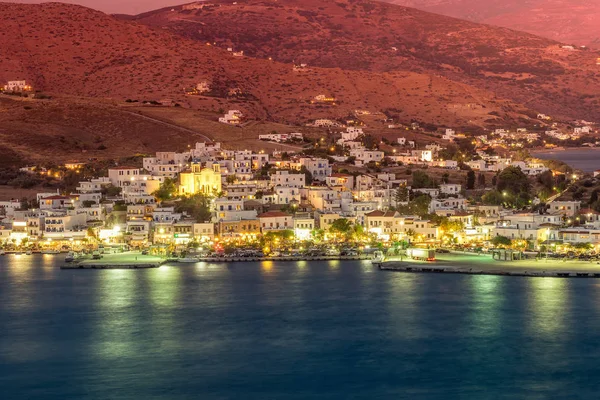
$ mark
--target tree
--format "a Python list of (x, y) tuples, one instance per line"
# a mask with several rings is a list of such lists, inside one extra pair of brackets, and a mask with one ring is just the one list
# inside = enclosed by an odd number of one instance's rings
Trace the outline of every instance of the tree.
[(234, 174), (232, 175), (228, 175), (226, 178), (226, 183), (230, 184), (234, 184), (237, 180), (237, 176)]
[(211, 198), (201, 193), (198, 193), (187, 197), (183, 197), (177, 204), (175, 208), (176, 212), (181, 213), (185, 212), (193, 218), (198, 223), (208, 222), (212, 219), (211, 204)]
[(171, 199), (176, 196), (177, 192), (177, 188), (176, 181), (170, 178), (165, 178), (164, 182), (160, 185), (159, 189), (152, 194), (160, 201), (165, 201)]
[(409, 201), (409, 193), (408, 189), (405, 185), (401, 185), (396, 191), (395, 194), (395, 198), (396, 206), (401, 205), (399, 204), (405, 203)]
[(499, 205), (503, 204), (504, 200), (503, 194), (496, 190), (492, 190), (487, 192), (482, 196), (482, 202), (486, 205)]
[(478, 176), (478, 186), (481, 188), (485, 188), (486, 184), (486, 178), (484, 174), (482, 173), (481, 172)]
[(311, 185), (313, 181), (313, 176), (311, 172), (304, 166), (302, 166), (300, 172), (306, 175), (305, 176), (306, 185)]
[(329, 229), (334, 236), (339, 237), (347, 238), (351, 235), (352, 231), (352, 222), (345, 218), (341, 218), (334, 221), (331, 225)]
[(432, 188), (436, 186), (435, 182), (424, 172), (420, 170), (417, 170), (413, 172), (412, 177), (412, 187), (415, 188)]
[(112, 184), (106, 186), (101, 189), (101, 194), (106, 197), (115, 197), (120, 195), (122, 191), (122, 189), (123, 188), (114, 186)]
[(448, 184), (449, 182), (449, 174), (446, 172), (442, 174), (441, 181), (444, 184)]
[(85, 200), (82, 202), (82, 206), (85, 208), (89, 208), (96, 204), (95, 201), (91, 200)]
[(420, 194), (413, 198), (407, 205), (400, 206), (396, 207), (398, 212), (404, 215), (413, 215), (424, 216), (429, 213), (429, 206), (431, 202), (431, 196), (424, 194)]
[(468, 190), (472, 190), (475, 188), (475, 184), (476, 176), (474, 171), (473, 170), (469, 170), (467, 173), (466, 180), (466, 189)]
[(496, 187), (498, 191), (503, 192), (508, 192), (514, 195), (518, 195), (520, 193), (529, 193), (530, 187), (529, 178), (523, 172), (519, 167), (510, 166), (501, 171), (498, 177)]
[(598, 197), (599, 191), (598, 189), (591, 191), (590, 202), (590, 204), (593, 204), (597, 202), (598, 201)]
[(492, 244), (496, 247), (506, 247), (510, 246), (512, 242), (510, 238), (503, 236), (495, 236), (491, 241)]
[(538, 183), (539, 183), (547, 189), (552, 190), (554, 186), (554, 179), (553, 174), (551, 170), (548, 170), (538, 175), (537, 179)]

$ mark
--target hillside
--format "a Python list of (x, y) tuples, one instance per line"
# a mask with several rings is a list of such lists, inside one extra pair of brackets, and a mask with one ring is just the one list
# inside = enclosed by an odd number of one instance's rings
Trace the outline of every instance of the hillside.
[(130, 156), (137, 153), (150, 153), (171, 148), (185, 149), (188, 144), (206, 140), (205, 136), (185, 131), (138, 116), (135, 112), (116, 106), (111, 103), (72, 98), (34, 101), (0, 97), (0, 166), (21, 165), (30, 162), (50, 161), (61, 162), (93, 158), (106, 159), (116, 159)]
[(582, 45), (600, 48), (600, 3), (596, 0), (530, 0), (525, 2), (520, 0), (489, 0), (485, 1), (475, 0), (383, 0), (391, 3), (415, 8), (477, 22), (501, 26), (530, 33), (555, 40), (580, 46)]
[(600, 121), (600, 66), (595, 63), (600, 54), (592, 51), (571, 51), (561, 48), (559, 43), (525, 33), (446, 17), (396, 5), (366, 0), (241, 0), (236, 2), (217, 0), (209, 4), (197, 3), (145, 13), (133, 18), (137, 22), (167, 30), (202, 43), (215, 43), (222, 48), (232, 47), (254, 57), (285, 62), (307, 63), (311, 66), (386, 73), (409, 70), (418, 73), (438, 76), (493, 92), (499, 96), (559, 118), (582, 118)]
[[(357, 109), (376, 111), (393, 108), (405, 119), (457, 126), (484, 125), (495, 119), (494, 114), (513, 121), (527, 110), (517, 104), (500, 100), (490, 91), (475, 88), (427, 72), (379, 69), (377, 73), (362, 69), (314, 68), (301, 73), (294, 72), (291, 65), (267, 60), (233, 56), (226, 50), (148, 27), (138, 23), (119, 19), (84, 7), (57, 3), (30, 5), (0, 3), (0, 81), (27, 79), (39, 90), (53, 94), (101, 98), (148, 100), (170, 99), (184, 107), (211, 111), (240, 109), (250, 117), (282, 122), (303, 124), (314, 118), (344, 118)], [(185, 96), (182, 88), (205, 80), (212, 83), (211, 96)], [(335, 105), (310, 102), (317, 95), (335, 96)], [(229, 90), (239, 90), (238, 94), (228, 95)], [(334, 67), (333, 63), (324, 63), (323, 67)]]

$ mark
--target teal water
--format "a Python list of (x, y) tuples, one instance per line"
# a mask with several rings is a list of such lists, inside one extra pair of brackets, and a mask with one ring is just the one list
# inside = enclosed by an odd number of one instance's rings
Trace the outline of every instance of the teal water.
[(600, 169), (600, 148), (577, 148), (575, 149), (571, 149), (534, 153), (533, 155), (538, 158), (545, 159), (553, 159), (562, 161), (574, 168), (586, 172), (592, 172)]
[(145, 400), (220, 399), (597, 399), (600, 388), (598, 379), (600, 352), (600, 282), (593, 280), (446, 275), (420, 275), (378, 271), (367, 262), (319, 262), (180, 265), (151, 270), (59, 271), (59, 256), (5, 256), (0, 258), (0, 399), (141, 399)]

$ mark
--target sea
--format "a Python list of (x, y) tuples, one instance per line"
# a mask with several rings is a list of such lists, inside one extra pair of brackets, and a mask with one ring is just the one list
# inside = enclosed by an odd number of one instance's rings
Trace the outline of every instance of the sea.
[(600, 280), (419, 274), (382, 271), (363, 261), (226, 263), (178, 264), (145, 270), (60, 270), (62, 256), (42, 255), (0, 256), (0, 398), (7, 400), (130, 399), (152, 400), (293, 399), (598, 399), (600, 391)]
[(534, 156), (543, 159), (553, 159), (562, 161), (574, 168), (586, 172), (593, 172), (600, 169), (600, 148), (574, 148), (576, 149), (568, 148), (570, 149), (536, 152), (533, 153)]

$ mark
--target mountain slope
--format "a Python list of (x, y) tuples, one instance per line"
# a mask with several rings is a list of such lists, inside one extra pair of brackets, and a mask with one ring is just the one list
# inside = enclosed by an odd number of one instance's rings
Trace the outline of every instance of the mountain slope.
[(595, 63), (600, 54), (590, 51), (570, 51), (561, 48), (559, 43), (525, 33), (455, 19), (395, 5), (367, 0), (241, 0), (236, 2), (217, 0), (207, 5), (198, 3), (160, 10), (136, 16), (134, 20), (153, 27), (165, 29), (196, 41), (215, 43), (221, 47), (233, 47), (255, 57), (264, 58), (270, 57), (283, 62), (304, 62), (321, 67), (384, 72), (407, 70), (419, 73), (438, 75), (475, 87), (479, 87), (546, 113), (565, 118), (582, 118), (600, 120), (600, 74), (600, 67)]
[(600, 48), (600, 3), (596, 0), (531, 0), (527, 1), (517, 0), (489, 0), (485, 1), (475, 0), (382, 0), (394, 4), (418, 8), (423, 10), (478, 22), (501, 26), (534, 34), (563, 42)]
[[(168, 98), (184, 106), (215, 111), (230, 108), (240, 109), (251, 117), (285, 122), (302, 123), (318, 118), (343, 118), (356, 109), (375, 111), (390, 109), (400, 110), (403, 118), (450, 125), (484, 125), (486, 120), (495, 119), (490, 113), (512, 119), (518, 118), (523, 107), (497, 98), (493, 93), (425, 72), (379, 69), (375, 73), (356, 68), (352, 70), (312, 68), (304, 72), (294, 72), (291, 65), (260, 59), (234, 57), (225, 50), (194, 40), (185, 39), (171, 33), (153, 29), (135, 22), (121, 20), (84, 7), (57, 3), (30, 5), (0, 3), (0, 81), (28, 79), (36, 88), (50, 93), (89, 97), (149, 100)], [(206, 79), (219, 89), (211, 96), (185, 96), (182, 87), (193, 85)], [(337, 97), (336, 106), (311, 103), (311, 99), (320, 94)], [(228, 89), (241, 89), (242, 95), (227, 96)], [(332, 61), (323, 66), (334, 66)]]

